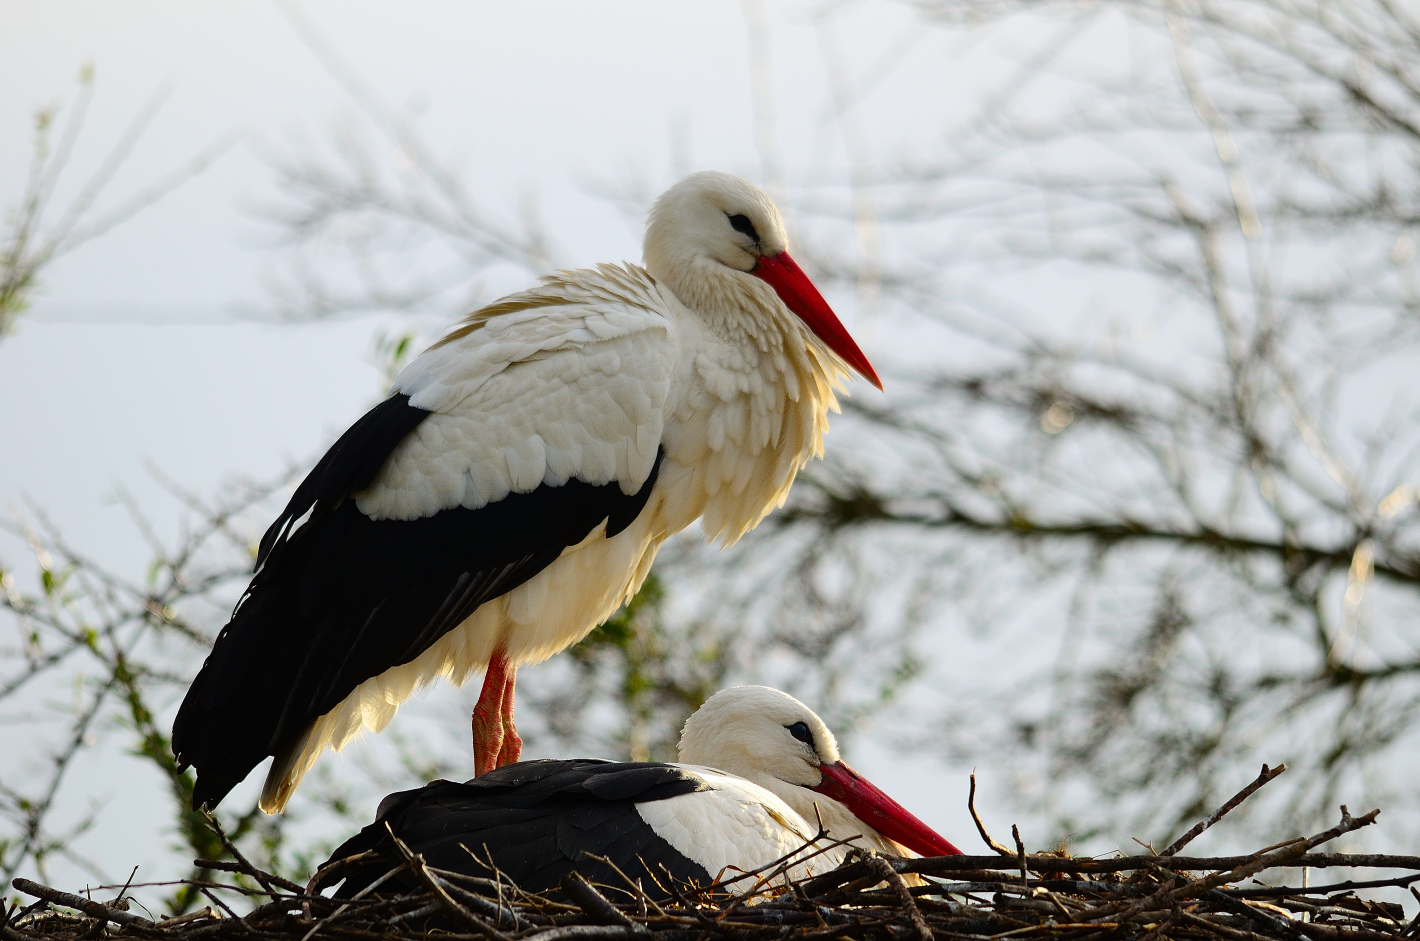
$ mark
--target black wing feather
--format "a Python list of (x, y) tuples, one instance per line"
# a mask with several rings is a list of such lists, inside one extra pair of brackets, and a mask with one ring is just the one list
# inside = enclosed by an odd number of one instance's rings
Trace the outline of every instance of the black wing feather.
[(460, 507), (415, 520), (374, 520), (361, 513), (353, 496), (370, 485), (394, 448), (431, 412), (411, 406), (406, 395), (395, 395), (355, 422), (312, 470), (262, 539), (256, 573), (182, 704), (173, 729), (173, 747), (180, 763), (198, 769), (193, 806), (214, 806), (261, 761), (296, 742), (316, 719), (333, 709), (363, 681), (416, 658), (481, 605), (525, 583), (606, 520), (608, 536), (624, 531), (643, 509), (658, 476), (661, 453), (637, 494), (627, 496), (616, 481), (597, 486), (577, 480), (510, 495), (476, 510)]
[[(462, 784), (442, 780), (385, 798), (375, 821), (337, 849), (327, 864), (373, 849), (380, 855), (375, 860), (336, 870), (333, 878), (344, 878), (336, 896), (352, 897), (402, 859), (389, 837), (390, 831), (434, 867), (486, 878), (490, 873), (473, 858), (487, 859), (522, 888), (534, 892), (556, 891), (566, 873), (574, 871), (610, 889), (625, 885), (613, 869), (591, 857), (607, 857), (658, 900), (668, 876), (678, 882), (708, 884), (712, 875), (657, 836), (636, 811), (636, 804), (709, 789), (709, 785), (691, 771), (666, 764), (620, 763), (581, 759), (526, 762), (503, 768)], [(420, 888), (408, 873), (400, 873), (381, 888), (391, 894)]]

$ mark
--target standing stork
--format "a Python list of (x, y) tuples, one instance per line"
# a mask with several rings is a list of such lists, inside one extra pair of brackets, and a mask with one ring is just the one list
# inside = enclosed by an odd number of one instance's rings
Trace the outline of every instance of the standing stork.
[[(344, 880), (336, 894), (347, 898), (362, 891), (402, 861), (391, 835), (434, 867), (475, 876), (489, 876), (489, 864), (528, 892), (554, 891), (571, 871), (613, 888), (637, 879), (654, 898), (667, 892), (666, 879), (705, 886), (717, 880), (730, 892), (743, 892), (756, 881), (733, 878), (783, 860), (788, 877), (798, 879), (835, 868), (851, 845), (893, 856), (959, 855), (961, 851), (842, 762), (833, 734), (809, 708), (783, 691), (748, 685), (716, 692), (686, 723), (680, 743), (681, 764), (625, 763), (585, 759), (531, 761), (506, 767), (464, 783), (437, 781), (418, 789), (389, 795), (381, 804), (375, 821), (338, 848), (326, 865), (372, 850), (362, 861), (330, 869), (329, 881)], [(395, 893), (418, 887), (406, 871), (385, 886)]]
[(259, 806), (278, 813), (325, 747), (342, 747), (363, 729), (382, 730), (410, 694), (442, 675), (459, 685), (479, 669), (486, 675), (472, 719), (476, 774), (519, 760), (521, 745), (513, 722), (514, 672), (577, 642), (638, 590), (662, 541), (699, 519), (707, 539), (729, 546), (784, 501), (798, 470), (821, 451), (828, 413), (851, 370), (882, 387), (867, 359), (789, 253), (781, 215), (761, 190), (731, 174), (701, 171), (672, 186), (651, 207), (644, 244), (645, 267), (614, 264), (563, 272), (476, 311), (407, 366), (386, 399), (348, 429), (309, 473), (261, 541), (255, 575), (179, 708), (172, 735), (178, 765), (197, 769), (193, 806), (214, 806), (263, 759), (274, 756)]

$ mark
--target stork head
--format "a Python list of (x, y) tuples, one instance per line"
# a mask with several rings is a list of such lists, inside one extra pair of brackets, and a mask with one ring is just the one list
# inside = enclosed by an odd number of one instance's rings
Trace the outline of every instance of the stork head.
[(856, 844), (899, 856), (909, 851), (925, 856), (956, 855), (962, 852), (843, 762), (833, 734), (813, 711), (789, 694), (763, 686), (742, 686), (716, 692), (685, 724), (680, 740), (679, 757), (683, 763), (709, 766), (745, 778), (777, 794), (812, 825), (820, 821), (831, 839), (851, 839)]
[(787, 308), (826, 348), (881, 390), (882, 384), (867, 359), (814, 285), (789, 255), (787, 237), (780, 212), (764, 192), (739, 176), (721, 172), (703, 171), (688, 176), (661, 195), (650, 209), (643, 251), (646, 267), (657, 281), (669, 287), (682, 303), (705, 316), (749, 321), (732, 325), (754, 333), (756, 315), (765, 309)]

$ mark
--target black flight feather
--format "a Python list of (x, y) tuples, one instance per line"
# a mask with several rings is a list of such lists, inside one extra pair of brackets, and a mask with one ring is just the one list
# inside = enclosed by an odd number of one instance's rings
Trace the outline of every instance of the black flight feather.
[[(464, 783), (436, 781), (422, 788), (390, 795), (380, 806), (376, 820), (338, 848), (326, 864), (375, 849), (379, 857), (333, 871), (331, 881), (343, 879), (336, 897), (349, 898), (400, 863), (401, 857), (390, 838), (391, 832), (433, 867), (485, 878), (492, 874), (474, 858), (491, 861), (501, 873), (529, 892), (555, 892), (566, 874), (575, 870), (614, 896), (616, 887), (626, 885), (613, 869), (592, 857), (608, 858), (659, 901), (668, 877), (680, 883), (708, 884), (713, 876), (657, 835), (635, 810), (637, 804), (710, 789), (708, 784), (692, 771), (667, 764), (610, 762), (582, 759), (533, 761), (510, 765)], [(408, 871), (391, 878), (378, 891), (393, 894), (420, 888)]]
[(606, 520), (608, 538), (626, 529), (643, 509), (658, 476), (661, 452), (637, 494), (626, 495), (616, 480), (598, 486), (574, 479), (561, 486), (542, 486), (475, 509), (457, 507), (415, 520), (373, 520), (359, 511), (354, 495), (369, 486), (397, 445), (431, 413), (413, 406), (403, 394), (390, 397), (355, 423), (310, 472), (262, 540), (255, 575), (186, 696), (173, 728), (173, 748), (180, 764), (198, 770), (193, 803), (213, 807), (260, 762), (297, 742), (315, 720), (334, 708), (362, 682), (416, 658), (484, 603), (524, 584)]

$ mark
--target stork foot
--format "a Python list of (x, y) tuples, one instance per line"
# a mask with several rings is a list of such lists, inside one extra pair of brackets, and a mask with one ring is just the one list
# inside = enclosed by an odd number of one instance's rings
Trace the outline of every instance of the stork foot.
[(513, 706), (516, 669), (508, 660), (501, 647), (490, 660), (479, 699), (473, 711), (471, 722), (476, 776), (483, 774), (520, 759), (522, 742), (513, 723)]

